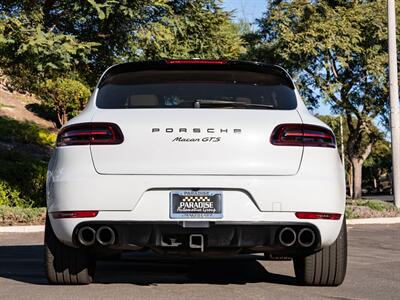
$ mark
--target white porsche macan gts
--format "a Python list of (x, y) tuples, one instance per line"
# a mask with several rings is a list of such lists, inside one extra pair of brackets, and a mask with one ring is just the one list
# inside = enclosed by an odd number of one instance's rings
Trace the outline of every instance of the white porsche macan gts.
[(289, 74), (278, 66), (252, 62), (203, 60), (168, 60), (164, 61), (127, 63), (109, 67), (101, 77), (85, 110), (59, 131), (56, 148), (48, 167), (47, 190), (48, 213), (45, 232), (45, 257), (46, 275), (51, 284), (89, 284), (94, 278), (96, 258), (126, 251), (151, 250), (159, 254), (181, 256), (227, 256), (245, 253), (262, 253), (271, 258), (292, 258), (298, 284), (332, 286), (341, 284), (345, 277), (347, 260), (347, 242), (345, 216), (345, 186), (343, 169), (336, 147), (335, 135), (326, 125), (308, 112)]

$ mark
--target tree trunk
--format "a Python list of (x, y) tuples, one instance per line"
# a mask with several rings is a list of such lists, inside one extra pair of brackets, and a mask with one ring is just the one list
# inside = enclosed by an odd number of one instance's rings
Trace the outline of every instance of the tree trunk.
[(380, 175), (378, 175), (376, 182), (377, 180), (377, 192), (380, 193), (381, 191), (382, 186), (380, 178)]
[(68, 115), (66, 111), (67, 110), (62, 109), (57, 112), (58, 121), (59, 121), (61, 126), (63, 126), (66, 122), (67, 124), (68, 119)]
[(57, 118), (60, 126), (64, 125), (63, 124), (63, 116), (61, 112), (57, 112)]
[(364, 161), (361, 159), (352, 159), (353, 171), (354, 171), (353, 186), (353, 199), (361, 199), (362, 195), (362, 166)]
[(353, 198), (353, 179), (354, 177), (353, 166), (350, 164), (348, 180), (349, 180), (349, 192), (350, 198)]
[[(368, 157), (370, 155), (372, 148), (373, 144), (371, 141), (365, 148), (364, 152), (360, 155), (356, 152), (348, 151), (350, 152), (349, 154), (353, 171), (353, 199), (360, 199), (362, 196), (362, 167), (364, 162)], [(352, 148), (349, 142), (349, 150), (353, 150), (353, 146)]]
[(63, 115), (63, 120), (62, 125), (65, 125), (66, 124), (68, 120), (68, 116), (66, 112), (64, 112)]

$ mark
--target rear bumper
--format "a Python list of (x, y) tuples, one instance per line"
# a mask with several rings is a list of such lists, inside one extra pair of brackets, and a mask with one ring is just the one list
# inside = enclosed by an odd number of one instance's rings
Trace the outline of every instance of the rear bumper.
[[(257, 212), (256, 210), (252, 219), (233, 220), (229, 221), (225, 220), (200, 220), (209, 224), (209, 228), (197, 228), (190, 225), (191, 223), (199, 220), (138, 220), (134, 211), (125, 212), (107, 211), (100, 211), (96, 217), (92, 218), (88, 218), (54, 219), (50, 212), (50, 220), (54, 231), (57, 237), (65, 244), (76, 247), (78, 243), (76, 239), (78, 229), (85, 225), (89, 225), (96, 229), (103, 225), (109, 226), (116, 231), (116, 243), (120, 245), (126, 245), (131, 244), (148, 247), (159, 246), (161, 233), (184, 234), (186, 235), (200, 233), (204, 231), (207, 236), (215, 237), (223, 243), (210, 244), (210, 248), (216, 245), (220, 247), (243, 247), (250, 248), (258, 246), (279, 246), (276, 242), (276, 231), (280, 228), (287, 226), (296, 228), (305, 227), (309, 227), (314, 229), (318, 237), (318, 246), (323, 247), (330, 245), (335, 241), (338, 235), (343, 221), (343, 217), (339, 220), (302, 220), (297, 218), (293, 212)], [(237, 237), (243, 237), (243, 240), (237, 242)], [(274, 250), (283, 250), (279, 247)]]
[[(87, 221), (79, 224), (75, 227), (73, 235), (73, 241), (75, 245), (79, 246), (78, 232), (82, 228), (92, 227), (97, 233), (99, 228), (103, 228), (107, 226), (115, 232), (115, 241), (111, 247), (115, 249), (130, 249), (126, 247), (150, 248), (160, 253), (180, 253), (193, 254), (225, 252), (237, 253), (244, 252), (263, 252), (275, 255), (295, 255), (313, 252), (321, 247), (320, 233), (317, 227), (311, 224), (291, 223), (282, 224), (274, 223), (252, 224), (232, 224), (228, 222), (204, 222), (202, 223), (196, 222), (94, 222)], [(279, 233), (284, 229), (290, 228), (294, 230), (296, 237), (293, 245), (287, 246), (282, 244), (279, 238)], [(305, 247), (300, 244), (298, 236), (300, 232), (305, 228), (312, 230), (315, 234), (315, 240), (309, 245)], [(201, 236), (201, 247), (197, 243), (194, 247), (191, 240)], [(91, 246), (96, 247), (102, 247), (97, 241)]]

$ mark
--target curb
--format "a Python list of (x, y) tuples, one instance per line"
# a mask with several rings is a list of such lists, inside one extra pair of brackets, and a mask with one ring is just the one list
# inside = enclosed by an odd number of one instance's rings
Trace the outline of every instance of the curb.
[(347, 224), (349, 225), (353, 225), (372, 224), (395, 224), (400, 223), (400, 217), (389, 217), (385, 218), (375, 218), (355, 219), (350, 219), (346, 220)]
[(40, 232), (44, 232), (44, 225), (29, 225), (27, 226), (0, 226), (0, 233), (27, 233)]
[[(348, 225), (379, 224), (399, 224), (400, 222), (400, 217), (389, 217), (385, 218), (378, 218), (356, 219), (348, 219), (347, 222)], [(25, 233), (44, 232), (44, 225), (30, 225), (26, 226), (0, 226), (0, 233)]]

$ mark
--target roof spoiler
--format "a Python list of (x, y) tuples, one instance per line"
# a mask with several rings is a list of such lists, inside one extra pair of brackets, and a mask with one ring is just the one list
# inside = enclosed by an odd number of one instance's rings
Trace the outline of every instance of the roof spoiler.
[(98, 86), (100, 88), (107, 78), (114, 75), (127, 72), (132, 72), (148, 70), (194, 70), (192, 69), (201, 70), (214, 70), (218, 69), (223, 70), (239, 70), (256, 72), (273, 74), (279, 76), (286, 81), (288, 86), (294, 89), (294, 84), (292, 79), (286, 70), (279, 66), (257, 62), (247, 61), (217, 60), (195, 59), (188, 60), (184, 59), (171, 60), (149, 61), (131, 62), (114, 65), (109, 68), (104, 72), (99, 81)]

